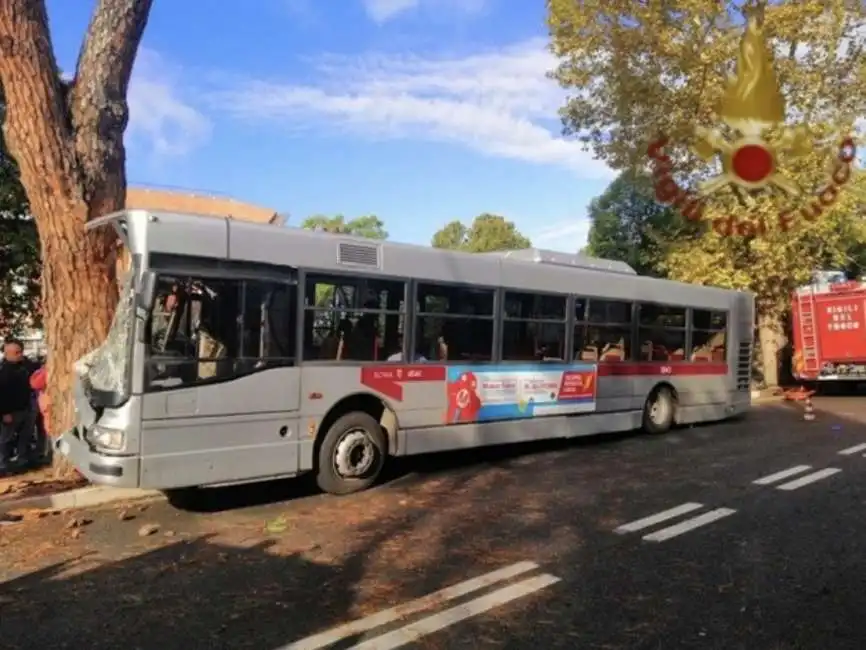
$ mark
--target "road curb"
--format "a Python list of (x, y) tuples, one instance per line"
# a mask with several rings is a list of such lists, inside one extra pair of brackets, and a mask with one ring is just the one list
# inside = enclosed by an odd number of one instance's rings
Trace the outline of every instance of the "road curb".
[(0, 515), (19, 510), (67, 510), (102, 505), (115, 502), (150, 499), (163, 496), (161, 492), (154, 490), (119, 488), (104, 486), (89, 486), (57, 493), (17, 498), (6, 500), (0, 500)]

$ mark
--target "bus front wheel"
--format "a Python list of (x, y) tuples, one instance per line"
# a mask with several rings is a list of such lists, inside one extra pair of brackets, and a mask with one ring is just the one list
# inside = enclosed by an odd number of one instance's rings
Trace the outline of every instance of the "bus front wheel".
[(659, 434), (668, 431), (673, 425), (675, 414), (675, 400), (671, 389), (665, 386), (660, 386), (652, 391), (645, 403), (643, 415), (643, 429), (647, 432), (653, 434)]
[(376, 481), (385, 463), (387, 445), (385, 436), (379, 423), (365, 412), (351, 412), (339, 418), (326, 432), (319, 449), (318, 457), (317, 484), (325, 492), (336, 495), (343, 495), (361, 491), (369, 487)]

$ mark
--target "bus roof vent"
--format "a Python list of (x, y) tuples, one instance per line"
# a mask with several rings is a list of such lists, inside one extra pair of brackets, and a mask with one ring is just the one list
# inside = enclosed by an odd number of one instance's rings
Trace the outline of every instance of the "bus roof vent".
[(350, 242), (340, 242), (338, 246), (337, 263), (349, 266), (360, 266), (378, 268), (380, 265), (380, 249), (377, 245), (373, 245)]
[(531, 248), (526, 249), (493, 253), (488, 253), (512, 260), (559, 266), (563, 266), (630, 275), (637, 275), (636, 271), (630, 266), (624, 262), (591, 257), (580, 254), (573, 254), (549, 250)]

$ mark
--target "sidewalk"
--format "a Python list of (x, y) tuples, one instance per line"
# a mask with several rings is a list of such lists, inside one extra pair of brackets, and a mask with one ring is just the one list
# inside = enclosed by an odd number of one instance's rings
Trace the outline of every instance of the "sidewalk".
[(82, 476), (68, 479), (55, 479), (53, 469), (50, 465), (27, 471), (0, 477), (0, 502), (5, 501), (49, 494), (54, 494), (82, 487), (88, 484)]
[(46, 467), (0, 479), (0, 521), (10, 514), (39, 510), (66, 510), (101, 505), (121, 501), (134, 501), (159, 497), (160, 493), (150, 490), (116, 488), (105, 486), (94, 486), (82, 477), (67, 479), (54, 479), (52, 467)]

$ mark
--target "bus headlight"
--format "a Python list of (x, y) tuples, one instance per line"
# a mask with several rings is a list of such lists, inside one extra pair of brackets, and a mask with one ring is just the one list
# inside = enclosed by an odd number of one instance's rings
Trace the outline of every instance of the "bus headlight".
[(89, 440), (96, 446), (111, 450), (119, 450), (123, 449), (125, 442), (125, 437), (123, 432), (119, 430), (109, 429), (97, 426), (90, 431), (88, 436)]

